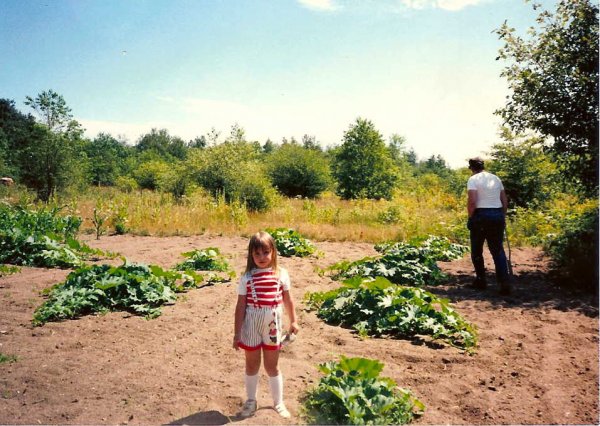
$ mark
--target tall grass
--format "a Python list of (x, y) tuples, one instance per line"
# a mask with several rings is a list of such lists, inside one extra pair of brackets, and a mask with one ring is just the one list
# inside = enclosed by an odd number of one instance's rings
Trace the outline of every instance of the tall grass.
[[(403, 240), (430, 235), (445, 236), (457, 242), (468, 243), (468, 233), (466, 226), (466, 203), (464, 194), (451, 194), (434, 185), (428, 188), (419, 186), (397, 190), (392, 200), (342, 200), (330, 192), (317, 199), (279, 198), (272, 209), (263, 213), (250, 212), (241, 203), (226, 203), (222, 197), (217, 199), (199, 190), (177, 202), (170, 194), (150, 191), (122, 192), (115, 188), (90, 188), (84, 192), (52, 200), (56, 205), (64, 206), (65, 213), (76, 214), (83, 218), (82, 232), (94, 233), (96, 229), (93, 223), (94, 209), (105, 216), (105, 233), (125, 232), (136, 235), (148, 235), (163, 236), (204, 234), (234, 236), (247, 236), (260, 229), (282, 227), (293, 228), (314, 241), (361, 241), (375, 243), (394, 240)], [(552, 201), (548, 208), (536, 210), (518, 209), (509, 216), (508, 227), (512, 245), (541, 245), (557, 231), (561, 217), (568, 211), (575, 211), (578, 207), (577, 200), (564, 195)], [(34, 204), (33, 197), (22, 188), (0, 189), (0, 198), (18, 204)]]

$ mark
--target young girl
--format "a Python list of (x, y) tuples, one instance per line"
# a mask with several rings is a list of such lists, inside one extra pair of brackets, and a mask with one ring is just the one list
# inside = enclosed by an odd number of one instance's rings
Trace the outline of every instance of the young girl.
[(283, 321), (282, 304), (290, 319), (289, 334), (295, 334), (300, 330), (296, 321), (295, 305), (290, 293), (290, 281), (288, 273), (284, 268), (278, 267), (275, 243), (271, 235), (265, 232), (258, 232), (249, 240), (246, 270), (239, 283), (234, 325), (233, 347), (237, 350), (241, 348), (245, 350), (245, 379), (247, 398), (240, 413), (242, 417), (252, 416), (258, 407), (256, 398), (262, 354), (264, 367), (269, 377), (269, 382), (275, 410), (284, 418), (289, 418), (290, 414), (283, 402), (283, 379), (278, 367), (279, 352), (282, 341)]

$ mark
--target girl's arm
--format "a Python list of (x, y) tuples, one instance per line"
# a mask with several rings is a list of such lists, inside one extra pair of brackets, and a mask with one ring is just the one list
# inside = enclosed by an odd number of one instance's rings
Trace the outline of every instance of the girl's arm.
[(246, 305), (246, 295), (238, 295), (238, 298), (235, 310), (234, 327), (233, 348), (239, 351), (239, 341), (240, 341), (242, 325), (245, 317)]
[(299, 325), (298, 325), (296, 316), (295, 305), (294, 301), (289, 291), (290, 290), (283, 290), (283, 301), (285, 309), (288, 314), (290, 322), (289, 331), (290, 333), (294, 334), (298, 333), (299, 329)]

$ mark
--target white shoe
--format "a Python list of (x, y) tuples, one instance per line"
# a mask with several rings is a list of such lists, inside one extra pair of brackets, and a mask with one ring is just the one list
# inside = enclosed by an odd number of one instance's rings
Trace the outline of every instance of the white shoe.
[(239, 415), (244, 418), (253, 416), (255, 413), (257, 409), (257, 401), (255, 400), (249, 399), (244, 403), (240, 412)]
[(291, 416), (290, 412), (287, 409), (284, 403), (280, 403), (276, 405), (275, 405), (274, 409), (281, 417), (286, 418), (290, 418)]

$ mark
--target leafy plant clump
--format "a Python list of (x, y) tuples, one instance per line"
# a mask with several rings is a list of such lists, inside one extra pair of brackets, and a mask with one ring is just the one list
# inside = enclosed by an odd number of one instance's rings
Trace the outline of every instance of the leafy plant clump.
[(13, 355), (8, 355), (1, 353), (0, 354), (0, 364), (5, 363), (12, 363), (17, 362), (18, 359), (17, 356)]
[(176, 265), (175, 269), (181, 271), (209, 271), (226, 272), (226, 277), (221, 276), (214, 274), (208, 275), (208, 281), (212, 283), (229, 281), (235, 277), (235, 271), (233, 271), (225, 257), (221, 254), (219, 249), (214, 247), (210, 247), (202, 250), (195, 250), (181, 254), (188, 259), (183, 262)]
[(56, 208), (32, 211), (17, 207), (0, 204), (0, 263), (45, 267), (58, 267), (63, 268), (78, 267), (83, 264), (83, 258), (91, 255), (104, 254), (99, 250), (95, 250), (81, 243), (74, 238), (81, 224), (81, 218), (72, 216), (59, 217), (58, 213), (60, 209)]
[(415, 416), (420, 416), (424, 410), (424, 404), (413, 396), (410, 391), (400, 388), (393, 379), (385, 377), (378, 377), (384, 365), (377, 360), (362, 358), (348, 358), (342, 355), (339, 362), (329, 362), (319, 365), (319, 369), (325, 376), (321, 378), (317, 386), (309, 392), (305, 400), (304, 405), (309, 423), (318, 424), (351, 424), (355, 425), (372, 424), (406, 424), (411, 422)]
[(296, 256), (299, 257), (306, 257), (315, 253), (316, 249), (312, 242), (310, 240), (303, 237), (295, 230), (286, 228), (270, 228), (265, 231), (272, 235), (275, 241), (277, 250), (280, 255), (286, 257)]
[(21, 269), (19, 267), (8, 265), (4, 265), (0, 264), (0, 277), (9, 275), (20, 272)]
[(342, 287), (326, 292), (309, 293), (306, 298), (308, 308), (316, 310), (318, 317), (331, 324), (352, 327), (362, 336), (378, 336), (387, 335), (402, 338), (413, 338), (417, 336), (429, 336), (435, 340), (439, 340), (466, 351), (472, 351), (477, 344), (477, 336), (476, 327), (465, 320), (450, 306), (448, 300), (439, 298), (431, 293), (419, 288), (399, 286), (382, 277), (373, 279), (361, 277), (354, 278), (344, 281)]
[(123, 310), (153, 318), (161, 315), (160, 306), (176, 300), (176, 292), (182, 292), (189, 288), (197, 287), (203, 278), (197, 274), (183, 273), (166, 270), (154, 265), (150, 266), (125, 262), (123, 265), (116, 267), (108, 265), (94, 265), (80, 268), (69, 274), (64, 282), (56, 285), (46, 291), (49, 297), (35, 312), (33, 321), (34, 325), (42, 325), (47, 322), (79, 317), (90, 313)]
[(401, 242), (382, 244), (375, 246), (376, 251), (381, 252), (381, 256), (368, 257), (352, 262), (345, 261), (339, 262), (325, 269), (325, 272), (332, 272), (332, 279), (345, 279), (357, 276), (374, 278), (378, 276), (387, 278), (394, 283), (404, 285), (417, 286), (438, 284), (445, 279), (445, 275), (437, 265), (436, 261), (447, 261), (459, 258), (469, 249), (465, 246), (453, 243), (444, 237), (431, 236), (423, 241), (416, 240), (410, 243)]

